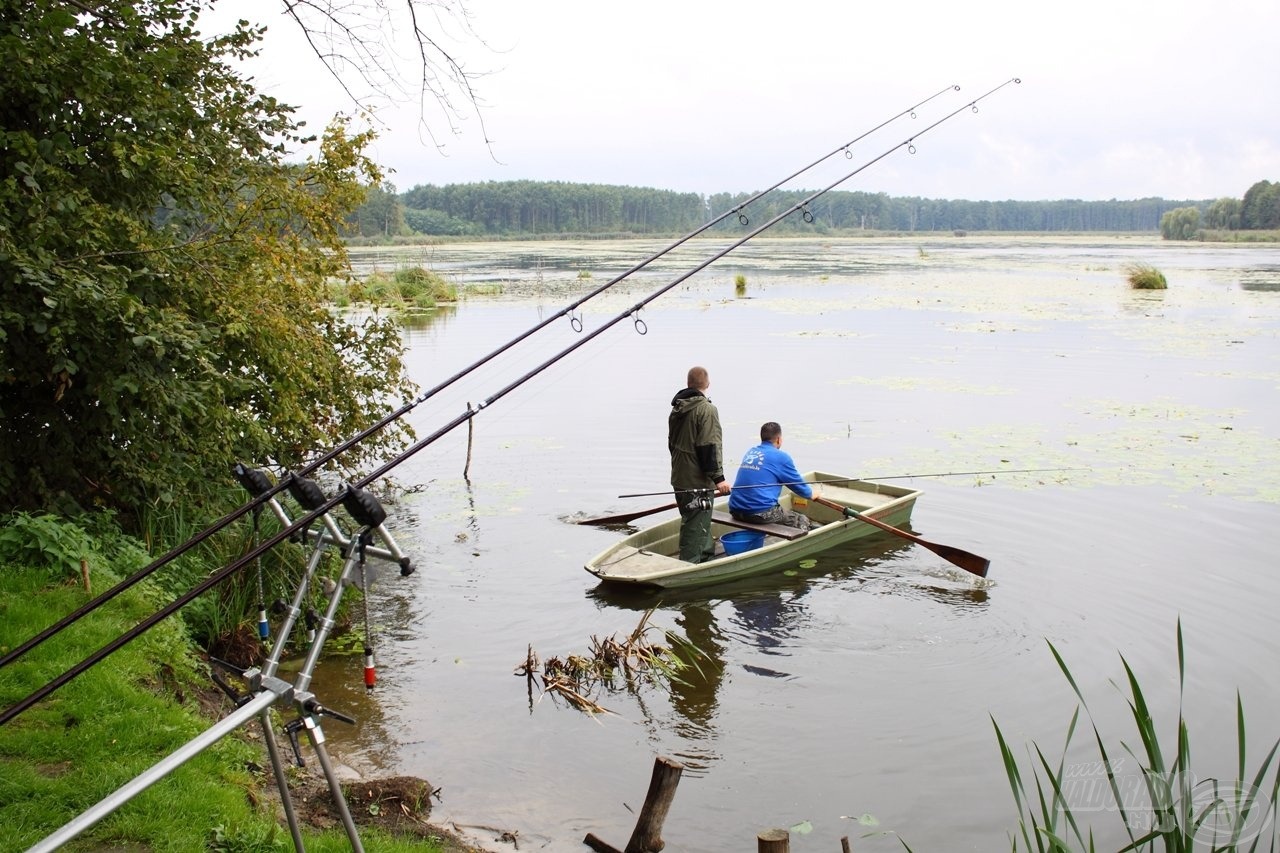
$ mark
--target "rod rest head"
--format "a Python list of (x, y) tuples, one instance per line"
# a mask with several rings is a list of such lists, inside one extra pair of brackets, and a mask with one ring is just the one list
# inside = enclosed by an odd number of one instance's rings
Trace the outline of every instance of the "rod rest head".
[(305, 510), (309, 512), (318, 509), (326, 503), (327, 499), (317, 483), (311, 479), (302, 478), (290, 473), (287, 485), (289, 492), (297, 503)]
[(273, 485), (266, 471), (247, 467), (243, 463), (237, 462), (231, 466), (231, 473), (243, 487), (254, 497), (258, 497), (270, 491)]
[(361, 527), (376, 528), (384, 522), (387, 516), (386, 511), (378, 500), (370, 492), (348, 485), (344, 487), (342, 502), (347, 512)]

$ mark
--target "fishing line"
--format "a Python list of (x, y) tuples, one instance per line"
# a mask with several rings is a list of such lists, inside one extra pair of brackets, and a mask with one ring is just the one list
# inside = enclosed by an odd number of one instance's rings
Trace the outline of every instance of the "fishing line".
[(349, 496), (365, 496), (362, 489), (527, 382), (669, 291), (815, 199), (819, 198), (902, 147), (914, 144), (914, 140), (1012, 83), (1020, 83), (1019, 78), (1011, 78), (960, 108), (955, 110), (794, 205), (654, 292), (477, 405), (471, 407), (425, 438), (420, 440), (369, 474), (345, 486), (334, 496), (297, 519), (259, 545), (254, 550), (220, 569), (164, 607), (4, 711), (0, 713), (0, 725), (8, 721), (178, 610), (203, 593), (341, 503)]
[[(883, 476), (864, 476), (835, 479), (752, 485), (736, 486), (734, 490), (757, 488), (768, 488), (778, 486), (837, 484), (864, 481), (871, 481), (985, 475), (1075, 471), (1090, 471), (1094, 469), (1085, 467), (1081, 468), (998, 469), (979, 471), (909, 474)], [(657, 492), (625, 494), (616, 497), (621, 498), (651, 497), (672, 495), (673, 489)], [(710, 489), (705, 491), (715, 491)]]
[[(0, 657), (0, 669), (10, 663), (131, 587), (257, 507), (261, 506), (285, 489), (291, 477), (303, 478), (402, 417), (428, 399), (557, 320), (568, 315), (574, 332), (582, 332), (582, 318), (572, 313), (585, 303), (656, 260), (735, 214), (744, 225), (749, 221), (740, 211), (763, 196), (841, 152), (851, 157), (850, 146), (905, 115), (915, 118), (917, 109), (945, 93), (960, 90), (958, 84), (946, 87), (858, 136), (673, 242), (481, 358), (472, 364), (385, 416), (379, 421), (339, 444), (295, 472), (288, 472), (265, 493), (257, 495), (247, 503), (225, 515), (210, 526), (37, 634)], [(637, 331), (643, 328), (643, 322), (637, 318)]]

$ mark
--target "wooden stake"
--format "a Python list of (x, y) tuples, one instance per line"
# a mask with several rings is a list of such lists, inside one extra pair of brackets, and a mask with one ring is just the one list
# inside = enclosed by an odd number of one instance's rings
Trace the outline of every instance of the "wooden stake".
[(852, 849), (849, 840), (848, 835), (841, 838), (842, 853), (852, 853)]
[[(463, 473), (464, 480), (469, 482), (469, 470), (471, 459), (474, 428), (474, 418), (468, 418), (468, 436), (466, 460)], [(469, 412), (471, 409), (471, 403), (469, 401), (467, 405)]]
[(91, 586), (88, 561), (82, 557), (80, 561), (80, 566), (83, 585), (85, 592), (91, 594)]
[(757, 836), (757, 847), (758, 853), (789, 853), (789, 830), (774, 828), (759, 832)]
[(665, 843), (661, 837), (662, 828), (683, 770), (683, 765), (672, 759), (660, 756), (655, 761), (649, 789), (635, 828), (625, 851), (620, 851), (591, 833), (586, 834), (583, 843), (599, 853), (656, 853), (664, 849)]
[(671, 758), (661, 756), (656, 758), (648, 792), (634, 831), (624, 853), (656, 853), (664, 848), (665, 844), (661, 837), (661, 832), (683, 770), (683, 765)]

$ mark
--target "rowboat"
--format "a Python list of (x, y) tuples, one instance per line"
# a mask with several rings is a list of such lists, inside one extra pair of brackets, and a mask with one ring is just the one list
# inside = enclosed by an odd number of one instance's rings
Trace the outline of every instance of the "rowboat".
[[(783, 508), (803, 513), (819, 525), (806, 532), (778, 524), (753, 524), (733, 519), (729, 514), (727, 496), (714, 503), (712, 533), (717, 543), (716, 558), (695, 565), (678, 559), (680, 518), (670, 519), (632, 534), (592, 557), (584, 566), (588, 572), (614, 587), (683, 588), (719, 583), (765, 573), (783, 566), (793, 566), (796, 560), (846, 542), (879, 532), (880, 528), (856, 516), (846, 516), (841, 510), (847, 507), (859, 515), (896, 527), (907, 524), (920, 490), (846, 478), (823, 472), (806, 472), (802, 478), (813, 485), (815, 500), (806, 500), (784, 489), (779, 501)], [(733, 534), (746, 530), (764, 536), (759, 546), (733, 554)]]

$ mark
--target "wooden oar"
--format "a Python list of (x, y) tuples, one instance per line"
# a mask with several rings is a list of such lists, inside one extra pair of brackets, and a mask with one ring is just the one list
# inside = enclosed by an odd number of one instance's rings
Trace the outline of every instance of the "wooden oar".
[(811, 499), (818, 503), (841, 512), (846, 516), (856, 518), (925, 547), (958, 567), (982, 577), (986, 577), (990, 563), (988, 559), (954, 547), (932, 543), (912, 534), (855, 511), (851, 508), (823, 498), (816, 496)]
[(583, 519), (576, 522), (577, 524), (596, 525), (621, 524), (642, 517), (664, 511), (677, 508), (678, 504), (673, 502), (668, 504), (644, 510), (627, 513)]

